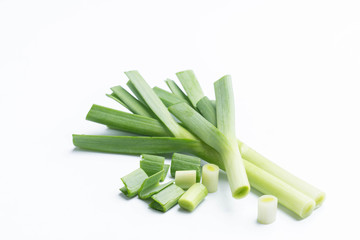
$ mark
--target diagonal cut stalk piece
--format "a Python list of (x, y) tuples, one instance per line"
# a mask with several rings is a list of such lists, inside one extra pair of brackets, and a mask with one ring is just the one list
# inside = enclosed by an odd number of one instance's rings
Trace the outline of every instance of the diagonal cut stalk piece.
[(208, 97), (205, 96), (199, 100), (196, 105), (197, 109), (199, 109), (199, 110), (201, 114), (206, 119), (215, 126), (217, 126), (216, 108), (208, 98)]
[(138, 192), (142, 185), (144, 181), (144, 180), (148, 178), (147, 174), (140, 168), (121, 178), (122, 181), (124, 185), (120, 190), (121, 191), (128, 197), (130, 198), (135, 196)]
[(216, 100), (210, 100), (211, 103), (216, 110)]
[(164, 104), (167, 107), (178, 103), (183, 102), (187, 103), (184, 99), (180, 98), (172, 93), (169, 92), (158, 87), (154, 87), (153, 89), (155, 93), (160, 99)]
[(144, 180), (138, 192), (138, 195), (140, 199), (146, 199), (159, 192), (171, 184), (173, 184), (174, 181), (170, 181), (164, 184), (160, 185), (159, 182), (161, 179), (164, 172), (164, 170), (162, 170), (150, 176)]
[(133, 83), (129, 80), (126, 84), (128, 87), (133, 93), (140, 102), (147, 106), (146, 102), (145, 101), (142, 97), (141, 95), (136, 88)]
[(230, 142), (228, 138), (220, 131), (203, 117), (187, 104), (183, 103), (180, 103), (169, 107), (170, 112), (183, 123), (185, 127), (193, 132), (199, 138), (218, 152), (225, 167), (228, 177), (230, 187), (234, 198), (241, 198), (247, 195), (250, 189), (246, 174), (243, 166), (241, 157), (237, 146)]
[(191, 102), (193, 107), (196, 107), (196, 105), (199, 100), (204, 97), (201, 87), (193, 71), (191, 70), (185, 70), (187, 71), (183, 71), (176, 73), (176, 75), (180, 81)]
[(174, 81), (170, 79), (166, 79), (165, 81), (167, 85), (173, 94), (176, 95), (176, 96), (181, 98), (190, 104), (191, 104), (190, 100), (189, 99), (186, 95), (175, 82), (176, 81)]
[(123, 87), (119, 86), (114, 86), (116, 87), (112, 87), (111, 89), (116, 96), (125, 104), (130, 111), (136, 114), (145, 116), (150, 117), (154, 117), (154, 115), (148, 107), (147, 109), (147, 106), (143, 104), (134, 97), (126, 90)]
[(114, 100), (119, 103), (123, 106), (128, 109), (128, 106), (117, 97), (116, 94), (112, 93), (110, 94), (106, 94), (106, 96)]
[(129, 79), (133, 84), (146, 103), (149, 107), (155, 114), (160, 120), (169, 130), (175, 137), (193, 139), (197, 139), (192, 134), (178, 124), (171, 115), (166, 107), (155, 93), (152, 88), (148, 85), (141, 75), (136, 71), (129, 71), (125, 73)]

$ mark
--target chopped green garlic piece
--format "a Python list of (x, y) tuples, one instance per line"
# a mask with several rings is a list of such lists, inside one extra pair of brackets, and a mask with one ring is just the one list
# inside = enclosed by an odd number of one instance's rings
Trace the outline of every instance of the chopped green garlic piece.
[(196, 170), (196, 182), (199, 182), (201, 177), (200, 173), (201, 171), (201, 159), (197, 157), (186, 155), (184, 154), (174, 153), (172, 157), (170, 172), (171, 170), (171, 176), (175, 178), (175, 173), (176, 171), (189, 170)]
[(193, 211), (203, 199), (207, 196), (208, 192), (207, 188), (202, 184), (200, 183), (195, 183), (182, 195), (178, 202), (181, 208), (182, 208), (189, 211)]
[(139, 193), (139, 198), (144, 199), (146, 199), (154, 195), (155, 194), (159, 193), (161, 191), (174, 183), (174, 180), (167, 182), (163, 184), (158, 184), (151, 187), (150, 187), (142, 192), (141, 195)]
[(192, 185), (196, 183), (196, 171), (194, 170), (186, 170), (182, 171), (176, 171), (175, 174), (175, 184), (185, 190), (190, 188)]
[(163, 167), (164, 172), (160, 180), (161, 182), (164, 181), (167, 175), (168, 171), (170, 167), (170, 165), (168, 164), (164, 164), (164, 169)]
[(143, 154), (141, 155), (140, 168), (141, 168), (145, 171), (148, 176), (152, 176), (153, 174), (157, 173), (162, 170), (163, 171), (165, 158), (161, 156), (151, 155), (147, 154)]
[(202, 183), (207, 189), (209, 193), (212, 193), (217, 191), (218, 186), (219, 172), (219, 168), (217, 165), (211, 164), (205, 164), (202, 169)]
[(258, 214), (257, 221), (260, 223), (265, 224), (269, 224), (275, 221), (276, 219), (277, 205), (278, 201), (276, 197), (271, 195), (262, 195), (258, 200)]
[(175, 205), (176, 205), (180, 197), (183, 195), (184, 191), (183, 189), (174, 184), (173, 184), (156, 194), (151, 197), (153, 201), (149, 204), (150, 207), (157, 210), (164, 212), (165, 212), (171, 208)]
[(126, 196), (130, 198), (136, 195), (141, 187), (145, 179), (148, 178), (148, 177), (144, 170), (140, 168), (139, 168), (127, 175), (121, 178), (121, 179), (125, 186), (120, 189)]
[(140, 189), (138, 194), (140, 199), (146, 199), (159, 192), (168, 186), (173, 183), (173, 181), (160, 185), (159, 186), (159, 182), (164, 172), (164, 170), (162, 170), (160, 171), (144, 180), (144, 181)]

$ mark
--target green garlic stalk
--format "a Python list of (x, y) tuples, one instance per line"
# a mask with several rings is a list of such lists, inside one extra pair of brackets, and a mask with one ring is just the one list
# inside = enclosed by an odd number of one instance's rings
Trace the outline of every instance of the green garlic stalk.
[(196, 183), (191, 186), (181, 197), (178, 202), (181, 208), (182, 208), (188, 211), (193, 211), (204, 199), (207, 195), (208, 191), (206, 187), (200, 183)]
[(185, 190), (190, 188), (192, 185), (196, 183), (196, 171), (194, 170), (184, 170), (180, 171), (176, 171), (175, 174), (175, 184)]
[(172, 157), (171, 164), (170, 172), (172, 177), (175, 177), (175, 173), (176, 171), (189, 170), (195, 170), (196, 172), (196, 182), (199, 182), (201, 177), (201, 159), (197, 157), (178, 153), (174, 153)]
[(211, 164), (207, 163), (209, 164), (205, 164), (202, 168), (202, 184), (207, 188), (209, 193), (212, 193), (217, 191), (219, 178), (219, 168), (217, 165)]
[(130, 198), (133, 197), (138, 194), (138, 192), (142, 185), (145, 179), (148, 178), (147, 174), (140, 168), (121, 178), (122, 181), (124, 185), (124, 187), (120, 189), (126, 196)]
[(167, 211), (178, 203), (179, 198), (183, 195), (184, 191), (183, 189), (179, 187), (174, 184), (171, 184), (171, 185), (167, 187), (158, 193), (152, 196), (151, 198), (153, 201), (148, 205), (152, 208), (160, 211), (165, 212)]

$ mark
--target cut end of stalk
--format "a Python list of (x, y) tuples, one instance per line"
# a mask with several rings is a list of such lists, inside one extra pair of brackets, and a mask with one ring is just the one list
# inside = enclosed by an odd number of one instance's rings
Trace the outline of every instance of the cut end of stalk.
[(192, 212), (196, 207), (193, 202), (187, 201), (183, 201), (179, 200), (179, 204), (181, 207), (182, 208), (190, 212)]
[(234, 191), (233, 190), (232, 196), (236, 199), (240, 199), (246, 196), (247, 196), (247, 195), (250, 191), (250, 187), (248, 186), (243, 186), (241, 187), (240, 187)]
[(261, 199), (262, 202), (270, 202), (275, 201), (275, 197), (268, 195), (264, 195)]
[(301, 218), (305, 218), (309, 216), (311, 214), (315, 207), (315, 203), (314, 201), (310, 201), (306, 204), (305, 204), (302, 210), (299, 215)]
[(206, 164), (205, 166), (208, 170), (212, 172), (220, 170), (219, 169), (219, 167), (213, 164)]
[(316, 208), (320, 207), (324, 201), (326, 197), (326, 194), (323, 192), (321, 192), (315, 199), (316, 206), (314, 207)]
[(149, 206), (154, 209), (158, 210), (162, 212), (166, 212), (167, 210), (167, 209), (157, 202), (156, 201), (152, 201)]

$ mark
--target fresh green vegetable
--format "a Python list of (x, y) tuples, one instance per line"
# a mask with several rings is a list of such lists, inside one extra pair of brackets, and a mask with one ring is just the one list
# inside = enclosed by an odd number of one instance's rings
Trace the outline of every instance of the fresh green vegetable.
[[(164, 137), (138, 137), (116, 136), (103, 136), (81, 135), (74, 135), (73, 136), (75, 146), (91, 150), (106, 152), (133, 154), (140, 154), (145, 152), (155, 154), (183, 151), (186, 152), (201, 148), (201, 144), (197, 141), (193, 140)], [(267, 172), (248, 161), (244, 161), (245, 166), (249, 180), (252, 186), (264, 194), (271, 194), (279, 198), (279, 202), (292, 211), (302, 214), (301, 209), (306, 209), (307, 214), (303, 214), (302, 216), (306, 217), (312, 212), (311, 201), (315, 202), (314, 200), (303, 194), (285, 182)], [(214, 163), (213, 161), (219, 160), (216, 152), (214, 151), (207, 155), (209, 156), (202, 158), (208, 161)], [(302, 200), (293, 202), (292, 204), (284, 204), (282, 199), (296, 199), (298, 195), (302, 196), (302, 199), (307, 198), (308, 202)], [(283, 184), (288, 188), (280, 188)]]
[(157, 154), (172, 153), (178, 151), (187, 152), (190, 148), (199, 146), (199, 141), (186, 139), (182, 139), (166, 137), (155, 137), (111, 136), (89, 135), (79, 135), (73, 134), (73, 141), (74, 145), (80, 148), (96, 151), (118, 153), (137, 155), (144, 153), (151, 154)]
[(218, 150), (220, 154), (224, 153), (223, 160), (230, 187), (235, 198), (241, 198), (247, 195), (250, 190), (250, 184), (249, 184), (242, 158), (239, 151), (235, 134), (235, 108), (231, 76), (226, 75), (214, 83), (216, 102), (216, 111), (217, 127), (224, 135), (228, 140), (227, 144), (223, 150)]
[[(153, 176), (151, 175), (155, 174), (164, 169), (164, 165), (165, 157), (153, 155), (146, 154), (142, 154), (141, 156), (140, 167), (141, 168), (145, 171), (148, 176)], [(163, 171), (159, 179), (160, 180), (164, 173)]]
[(211, 164), (205, 164), (202, 169), (202, 183), (207, 189), (209, 193), (212, 193), (217, 191), (218, 186), (219, 172), (219, 168), (217, 165)]
[(187, 155), (178, 153), (174, 153), (172, 157), (170, 172), (172, 177), (175, 177), (175, 173), (176, 171), (189, 170), (195, 170), (196, 172), (196, 182), (199, 182), (201, 177), (201, 159), (197, 157)]
[(167, 187), (172, 184), (173, 184), (174, 181), (170, 181), (164, 184), (160, 185), (159, 182), (164, 172), (164, 170), (162, 170), (145, 179), (139, 190), (139, 192), (138, 194), (140, 199), (146, 199), (159, 192)]
[(122, 87), (120, 86), (114, 86), (116, 87), (112, 87), (111, 89), (113, 92), (131, 111), (132, 112), (136, 114), (145, 116), (149, 117), (153, 117), (154, 116), (151, 111), (151, 110), (147, 108), (147, 107), (134, 97), (127, 91)]
[(205, 159), (223, 168), (223, 165), (217, 152), (203, 143), (197, 140), (185, 139), (170, 137), (151, 137), (129, 136), (114, 136), (92, 135), (85, 135), (73, 134), (73, 144), (77, 147), (84, 149), (95, 151), (126, 154), (135, 155), (139, 155), (144, 153), (149, 154), (162, 154), (178, 152), (184, 152), (193, 154), (203, 159)]
[(206, 187), (200, 183), (195, 183), (182, 195), (178, 202), (181, 208), (182, 208), (188, 211), (193, 211), (199, 204), (207, 195), (208, 191)]
[(319, 207), (323, 202), (325, 198), (325, 193), (312, 185), (302, 180), (269, 160), (242, 142), (238, 141), (239, 148), (244, 159), (262, 169), (268, 173), (278, 178), (289, 185), (306, 195), (312, 199), (316, 202), (316, 207)]
[[(152, 118), (131, 114), (116, 110), (97, 105), (94, 104), (87, 115), (86, 119), (92, 121), (110, 126), (111, 125), (116, 129), (123, 131), (144, 135), (161, 136), (169, 136), (170, 134), (158, 120)], [(238, 145), (243, 158), (282, 180), (315, 200), (317, 207), (321, 205), (325, 198), (325, 193), (312, 185), (300, 179), (269, 160), (242, 142), (238, 141)], [(132, 154), (140, 154), (143, 152), (139, 151)], [(176, 151), (189, 151), (188, 149), (184, 150), (179, 150)], [(88, 138), (84, 135), (79, 135), (83, 137)], [(133, 141), (135, 137), (130, 137)], [(129, 137), (126, 137), (125, 143)], [(98, 151), (104, 151), (102, 148)], [(128, 152), (120, 152), (123, 153), (130, 153)], [(172, 144), (172, 141), (168, 142)], [(95, 150), (94, 148), (89, 150)], [(162, 153), (161, 151), (156, 153)]]
[(265, 224), (269, 224), (273, 223), (276, 219), (277, 207), (277, 203), (278, 201), (276, 197), (271, 195), (264, 195), (258, 198), (258, 214), (257, 221), (260, 223)]
[(184, 192), (184, 190), (174, 184), (172, 184), (150, 198), (153, 200), (149, 205), (152, 208), (160, 211), (165, 212), (171, 208), (175, 205), (176, 205), (179, 199), (182, 195)]
[(176, 171), (175, 174), (175, 184), (185, 190), (190, 188), (192, 185), (196, 183), (196, 171), (194, 170), (185, 170), (181, 171)]
[[(152, 118), (135, 115), (97, 105), (93, 105), (87, 116), (87, 120), (96, 122), (110, 126), (111, 125), (116, 129), (123, 131), (144, 135), (161, 136), (169, 136), (170, 134), (158, 120)], [(243, 158), (282, 180), (315, 200), (317, 207), (320, 206), (325, 198), (325, 193), (312, 185), (300, 179), (269, 160), (242, 142), (238, 141), (239, 148)], [(85, 135), (77, 135), (74, 139), (74, 143), (79, 147), (86, 148), (94, 139), (92, 136), (88, 137)], [(141, 151), (134, 152), (124, 151), (120, 152), (115, 150), (115, 152), (131, 154), (141, 154)], [(135, 140), (134, 137), (125, 137), (125, 141), (120, 142), (127, 143), (128, 139)], [(190, 151), (187, 149), (185, 150), (177, 147), (175, 151)], [(119, 143), (119, 148), (128, 146), (125, 144)], [(97, 151), (106, 151), (101, 146)], [(82, 141), (85, 138), (89, 140), (86, 144)], [(160, 152), (158, 151), (154, 153), (167, 153), (169, 151)], [(141, 145), (144, 141), (140, 139)], [(92, 150), (97, 150), (95, 145), (95, 149), (89, 149)], [(169, 144), (173, 142), (170, 140)], [(148, 153), (153, 153), (152, 151)]]
[(170, 165), (168, 164), (164, 164), (164, 170), (163, 168), (164, 172), (161, 179), (160, 180), (161, 182), (164, 181), (167, 175), (169, 168), (170, 170)]
[[(325, 193), (317, 188), (309, 184), (290, 173), (285, 170), (267, 159), (261, 155), (238, 140), (238, 143), (241, 154), (242, 157), (252, 163), (282, 180), (290, 185), (296, 189), (302, 192), (311, 198), (316, 202), (316, 206), (319, 207), (325, 199)], [(203, 92), (201, 88), (199, 83), (195, 77), (192, 77), (193, 73), (187, 72), (190, 77), (183, 77), (183, 81), (185, 85), (192, 85), (196, 87), (191, 88), (191, 91), (186, 91), (190, 99), (198, 99), (203, 96)], [(211, 101), (216, 109), (216, 101), (212, 100)], [(186, 89), (184, 85), (182, 86)]]
[(101, 106), (94, 104), (91, 108), (86, 117), (87, 120), (95, 122), (109, 126), (111, 128), (117, 129), (122, 131), (134, 133), (142, 135), (159, 136), (168, 136), (169, 133), (158, 120), (149, 117), (132, 114), (124, 112)]
[(169, 92), (160, 88), (156, 87), (153, 88), (153, 89), (155, 93), (160, 99), (164, 104), (167, 107), (173, 105), (177, 103), (183, 102), (187, 103), (187, 101), (183, 99), (178, 97), (172, 93)]
[(278, 198), (279, 202), (302, 218), (309, 216), (312, 212), (315, 206), (315, 201), (309, 197), (292, 187), (278, 178), (259, 168), (250, 162), (244, 161), (248, 176), (252, 186), (264, 194), (273, 195)]
[(190, 104), (191, 104), (189, 99), (186, 95), (174, 81), (170, 79), (166, 79), (165, 81), (167, 85), (173, 94), (176, 95), (176, 96), (181, 98)]
[(201, 88), (199, 83), (193, 71), (191, 70), (187, 70), (180, 72), (176, 73), (176, 75), (180, 81), (191, 102), (193, 107), (196, 107), (197, 102), (202, 98), (204, 97), (204, 95)]
[(239, 151), (227, 137), (214, 126), (188, 105), (183, 103), (180, 103), (169, 107), (170, 112), (182, 122), (186, 128), (190, 130), (198, 137), (218, 152), (227, 172), (230, 187), (234, 198), (240, 198), (248, 194), (250, 188), (246, 179), (246, 174), (243, 173), (241, 158)]
[(124, 185), (124, 187), (120, 189), (126, 196), (130, 198), (133, 197), (138, 194), (138, 192), (142, 185), (145, 179), (148, 178), (147, 174), (140, 168), (121, 178), (122, 181)]
[(193, 135), (175, 121), (169, 112), (166, 107), (158, 97), (150, 86), (146, 82), (140, 74), (136, 71), (124, 72), (135, 87), (146, 103), (159, 119), (169, 130), (175, 137), (181, 138), (196, 139)]
[[(206, 119), (215, 126), (217, 126), (216, 113), (216, 108), (208, 98), (208, 97), (205, 96), (198, 101), (196, 106), (199, 110), (201, 114)], [(173, 103), (172, 105), (174, 105)]]
[(109, 94), (107, 94), (105, 95), (119, 103), (126, 108), (128, 108), (128, 106), (124, 103), (113, 93)]
[[(210, 163), (214, 163), (224, 170), (224, 163), (221, 156), (215, 149), (201, 141), (192, 134), (198, 135), (194, 130), (189, 128), (184, 124), (177, 129), (167, 125), (169, 119), (161, 119), (165, 117), (157, 114), (148, 125), (149, 128), (156, 125), (154, 132), (161, 133), (157, 135), (143, 131), (141, 122), (145, 119), (135, 118), (140, 123), (136, 126), (132, 126), (128, 131), (142, 135), (157, 136), (171, 136), (169, 137), (137, 137), (115, 136), (105, 136), (73, 135), (73, 141), (75, 146), (90, 150), (131, 154), (140, 154), (144, 153), (153, 154), (159, 154), (177, 152), (190, 153), (202, 158)], [(257, 188), (260, 192), (273, 194), (274, 191), (281, 195), (283, 199), (294, 197), (293, 190), (301, 193), (316, 202), (318, 207), (323, 201), (326, 196), (322, 191), (303, 181), (294, 176), (256, 152), (238, 140), (238, 146), (244, 159), (244, 164), (252, 187)], [(195, 82), (194, 87), (188, 93), (190, 99), (202, 99), (204, 95), (195, 77), (191, 77), (191, 72), (189, 77), (185, 77), (185, 84), (191, 87), (191, 82)], [(289, 207), (282, 202), (287, 201), (279, 199), (279, 202), (301, 216), (307, 216), (307, 214), (303, 214), (297, 209), (301, 209), (302, 201), (295, 202)], [(134, 84), (132, 90), (142, 104), (150, 110), (149, 100), (146, 102)], [(105, 123), (110, 120), (114, 116), (108, 115), (109, 119), (105, 120), (99, 115), (99, 120), (97, 122), (104, 124), (116, 129), (129, 128), (125, 123), (120, 123), (126, 125), (118, 128), (114, 125), (112, 126)], [(287, 191), (275, 188), (271, 183), (273, 181), (277, 182), (279, 181), (292, 189), (291, 191)], [(122, 116), (125, 122), (131, 124), (131, 118), (127, 116)], [(175, 134), (177, 130), (182, 128), (183, 125), (187, 128), (184, 133), (180, 130)], [(263, 176), (258, 176), (258, 171), (268, 173)], [(172, 94), (168, 96), (163, 97), (163, 101), (168, 100), (164, 98), (172, 98)], [(215, 110), (216, 109), (215, 102), (210, 100)], [(120, 100), (122, 104), (131, 111), (129, 107)], [(156, 104), (153, 104), (151, 109), (156, 108)], [(177, 91), (170, 88), (174, 94)], [(311, 213), (312, 209), (304, 212)], [(183, 93), (179, 87), (175, 84), (178, 89)], [(136, 117), (141, 117), (138, 115), (132, 115)], [(144, 89), (142, 89), (142, 94), (144, 94)], [(161, 112), (165, 109), (161, 107)], [(149, 87), (145, 89), (148, 92)], [(264, 180), (264, 184), (260, 183)], [(160, 120), (154, 118), (159, 118)]]
[(128, 87), (140, 102), (146, 106), (147, 106), (146, 102), (145, 101), (134, 85), (130, 80), (125, 84), (128, 86)]

